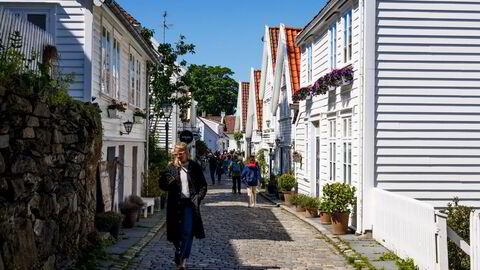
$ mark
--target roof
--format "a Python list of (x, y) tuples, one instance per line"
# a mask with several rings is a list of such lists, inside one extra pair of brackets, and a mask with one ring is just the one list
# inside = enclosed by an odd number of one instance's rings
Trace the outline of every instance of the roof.
[(290, 71), (290, 80), (292, 85), (291, 90), (292, 88), (292, 95), (295, 95), (300, 89), (300, 63), (301, 53), (300, 48), (295, 46), (296, 38), (298, 34), (302, 31), (302, 29), (292, 28), (286, 28), (285, 29), (287, 48), (288, 59)]
[(248, 82), (243, 82), (241, 83), (242, 105), (242, 132), (245, 132), (246, 123), (247, 119), (247, 115), (248, 103), (249, 93), (250, 83)]
[(269, 35), (271, 50), (272, 59), (273, 67), (273, 71), (275, 71), (276, 61), (277, 52), (279, 36), (279, 28), (273, 27), (274, 28), (269, 28)]
[(215, 122), (219, 124), (221, 124), (221, 118), (223, 117), (219, 116), (206, 116), (202, 118)]
[(229, 116), (225, 116), (225, 118), (226, 132), (227, 134), (231, 134), (235, 132), (235, 122), (236, 116), (234, 115), (227, 115)]
[(263, 107), (263, 103), (262, 100), (259, 99), (260, 87), (261, 74), (261, 70), (255, 70), (254, 73), (255, 88), (256, 94), (256, 106), (257, 118), (258, 130), (262, 130)]
[(331, 8), (334, 4), (340, 2), (337, 0), (328, 0), (318, 13), (302, 30), (299, 34), (298, 37), (298, 42), (302, 42), (304, 40), (306, 33), (307, 33), (313, 28), (314, 28), (317, 23), (323, 19), (323, 18)]
[(111, 0), (112, 1), (105, 1), (106, 6), (112, 11), (127, 29), (139, 43), (149, 56), (152, 61), (160, 62), (160, 56), (153, 46), (149, 40), (146, 40), (140, 32), (141, 26), (140, 22), (132, 16), (115, 1)]

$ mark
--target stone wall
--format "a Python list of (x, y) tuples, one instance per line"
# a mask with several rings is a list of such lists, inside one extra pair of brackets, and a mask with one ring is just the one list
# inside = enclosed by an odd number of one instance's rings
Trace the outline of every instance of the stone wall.
[(64, 269), (76, 259), (80, 249), (86, 245), (87, 235), (94, 231), (96, 167), (100, 158), (101, 144), (101, 122), (95, 107), (74, 102), (62, 107), (51, 107), (35, 98), (17, 95), (15, 89), (6, 89), (0, 86), (0, 259), (0, 269)]

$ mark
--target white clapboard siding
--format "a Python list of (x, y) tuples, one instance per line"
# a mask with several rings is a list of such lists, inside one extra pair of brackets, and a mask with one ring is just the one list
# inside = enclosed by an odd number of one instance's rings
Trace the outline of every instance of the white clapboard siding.
[(10, 38), (16, 33), (18, 32), (21, 38), (21, 47), (16, 49), (16, 50), (24, 55), (27, 60), (31, 60), (31, 62), (25, 62), (29, 69), (36, 70), (38, 69), (37, 62), (41, 63), (44, 49), (47, 45), (54, 46), (55, 44), (55, 39), (52, 35), (26, 20), (20, 18), (1, 6), (0, 7), (0, 44), (4, 48), (11, 48), (11, 42)]
[(378, 0), (377, 11), (376, 48), (377, 87), (376, 92), (376, 148), (375, 153), (376, 187), (424, 201), (436, 207), (444, 207), (457, 195), (462, 203), (480, 207), (480, 162), (480, 19), (480, 0), (461, 1), (445, 0), (438, 1), (420, 0), (396, 1)]

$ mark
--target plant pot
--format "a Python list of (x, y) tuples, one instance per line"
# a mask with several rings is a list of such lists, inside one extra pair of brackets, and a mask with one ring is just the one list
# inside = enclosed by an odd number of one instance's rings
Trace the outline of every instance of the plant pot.
[(140, 116), (134, 116), (134, 123), (139, 124), (143, 124), (144, 122), (144, 118)]
[(336, 90), (336, 86), (328, 85), (328, 89), (329, 91), (333, 91)]
[(348, 231), (349, 212), (344, 212), (346, 213), (332, 213), (332, 219), (331, 217), (332, 223), (332, 232), (337, 235), (346, 234)]
[(284, 192), (285, 204), (288, 206), (292, 206), (292, 203), (291, 205), (290, 199), (293, 194), (293, 192)]
[(110, 228), (109, 233), (116, 239), (118, 239), (119, 234), (121, 225), (122, 223), (122, 221), (119, 222), (115, 224)]
[(284, 192), (279, 192), (279, 196), (280, 200), (285, 201), (286, 200), (284, 194)]
[(108, 109), (108, 117), (111, 118), (116, 118), (114, 119), (118, 118), (118, 110), (114, 109)]
[(274, 185), (268, 185), (267, 188), (269, 194), (274, 194), (276, 193), (276, 189)]
[(332, 217), (331, 219), (331, 214), (326, 212), (320, 212), (320, 223), (326, 225), (331, 224), (332, 220), (331, 222)]
[(342, 76), (342, 79), (340, 81), (340, 86), (343, 86), (351, 84), (353, 81), (353, 79), (350, 79), (344, 76)]
[(133, 228), (137, 220), (138, 216), (138, 210), (134, 210), (136, 211), (132, 211), (126, 212), (126, 213), (125, 217), (123, 221), (123, 227), (126, 228)]
[(300, 206), (296, 206), (296, 210), (295, 208), (296, 212), (305, 212), (306, 210), (306, 209)]
[(318, 217), (319, 216), (318, 213), (318, 209), (314, 208), (310, 208), (312, 209), (306, 209), (305, 213), (305, 217), (314, 218)]

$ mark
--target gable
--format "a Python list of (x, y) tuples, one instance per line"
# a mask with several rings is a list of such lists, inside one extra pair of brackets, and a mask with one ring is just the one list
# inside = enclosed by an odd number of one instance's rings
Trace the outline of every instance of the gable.
[(242, 132), (245, 132), (246, 123), (247, 117), (248, 101), (249, 95), (250, 83), (248, 82), (242, 82), (241, 85), (242, 105)]
[(276, 61), (277, 52), (279, 35), (279, 28), (269, 28), (269, 35), (271, 50), (272, 60), (271, 58), (273, 69), (273, 71), (275, 71)]
[(295, 46), (296, 39), (297, 35), (301, 32), (301, 29), (289, 28), (285, 28), (286, 41), (287, 53), (289, 68), (292, 96), (298, 92), (300, 88), (300, 66), (301, 52), (300, 48)]
[(261, 70), (255, 70), (254, 73), (255, 88), (256, 98), (256, 106), (257, 124), (258, 130), (262, 130), (263, 106), (263, 102), (260, 98), (259, 93), (260, 95), (260, 86), (261, 74)]

